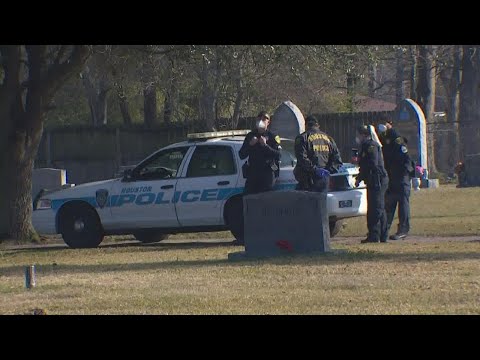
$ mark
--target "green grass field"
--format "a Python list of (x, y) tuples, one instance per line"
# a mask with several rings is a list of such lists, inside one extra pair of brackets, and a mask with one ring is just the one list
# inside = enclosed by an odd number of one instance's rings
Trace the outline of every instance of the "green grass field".
[[(445, 187), (438, 190), (423, 190), (412, 195), (412, 234), (425, 235), (430, 237), (413, 237), (406, 241), (383, 244), (359, 244), (360, 237), (342, 237), (331, 242), (334, 249), (345, 249), (345, 253), (232, 262), (227, 260), (228, 253), (243, 250), (227, 241), (222, 242), (172, 239), (164, 243), (148, 245), (108, 242), (97, 249), (79, 250), (66, 249), (61, 245), (12, 249), (3, 243), (0, 249), (0, 314), (29, 314), (35, 309), (43, 309), (49, 314), (480, 314), (480, 239), (475, 236), (464, 238), (442, 238), (441, 235), (478, 235), (480, 212), (475, 203), (480, 194), (480, 188), (460, 189)], [(363, 236), (366, 231), (365, 219), (348, 220), (342, 235)], [(24, 265), (37, 265), (37, 287), (28, 291), (24, 286)], [(210, 235), (220, 239), (223, 233)]]
[[(411, 192), (410, 205), (411, 203), (411, 230), (410, 234), (422, 236), (447, 236), (458, 235), (463, 236), (480, 234), (480, 206), (478, 201), (480, 198), (480, 188), (461, 188), (457, 189), (453, 184), (447, 186), (443, 186), (438, 189), (423, 189), (417, 192)], [(345, 226), (339, 236), (360, 236), (367, 233), (366, 221), (365, 218), (353, 218), (345, 220)], [(397, 229), (397, 217), (391, 229), (391, 233), (394, 233)]]

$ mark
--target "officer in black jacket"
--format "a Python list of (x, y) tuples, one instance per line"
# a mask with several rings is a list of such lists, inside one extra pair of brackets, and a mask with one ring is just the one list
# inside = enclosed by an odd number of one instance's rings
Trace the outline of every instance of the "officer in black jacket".
[(244, 194), (253, 194), (272, 190), (275, 182), (275, 178), (279, 176), (280, 144), (280, 138), (267, 129), (270, 123), (270, 117), (267, 112), (263, 111), (259, 113), (255, 130), (248, 133), (238, 154), (242, 160), (248, 158), (248, 162), (245, 169), (243, 169), (246, 176), (246, 181)]
[(383, 150), (385, 165), (390, 181), (386, 194), (385, 206), (387, 215), (387, 228), (390, 230), (398, 203), (398, 208), (399, 222), (396, 234), (390, 236), (391, 241), (405, 239), (410, 229), (410, 211), (409, 200), (411, 189), (410, 178), (414, 176), (415, 165), (408, 153), (407, 140), (399, 134), (393, 126), (393, 121), (385, 116), (380, 119), (379, 130), (383, 133), (380, 137), (383, 145)]
[(367, 216), (368, 235), (366, 239), (361, 241), (362, 243), (377, 242), (386, 242), (388, 234), (387, 225), (387, 218), (385, 210), (385, 193), (387, 189), (389, 180), (384, 165), (382, 150), (380, 144), (374, 141), (370, 132), (370, 128), (366, 126), (362, 126), (358, 128), (356, 141), (361, 147), (359, 154), (359, 164), (360, 168), (356, 180), (355, 186), (358, 187), (363, 180), (367, 187), (367, 201), (368, 205)]
[(335, 140), (320, 130), (318, 120), (313, 116), (308, 116), (306, 119), (307, 130), (303, 133), (297, 136), (295, 140), (295, 154), (297, 159), (297, 163), (294, 170), (295, 177), (298, 182), (296, 189), (298, 190), (323, 192), (328, 190), (328, 174), (332, 174), (338, 172), (338, 168), (343, 164)]
[(387, 148), (389, 160), (385, 163), (390, 180), (389, 188), (386, 193), (386, 206), (388, 229), (391, 227), (398, 203), (398, 213), (399, 221), (397, 233), (389, 237), (393, 240), (405, 239), (410, 229), (410, 211), (409, 200), (411, 189), (411, 177), (414, 170), (414, 165), (408, 153), (406, 139), (398, 135), (395, 139), (391, 138), (390, 148)]

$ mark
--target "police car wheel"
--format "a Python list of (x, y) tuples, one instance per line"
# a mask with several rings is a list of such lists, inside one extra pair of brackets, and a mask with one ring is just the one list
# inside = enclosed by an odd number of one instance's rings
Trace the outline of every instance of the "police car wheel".
[(70, 248), (96, 248), (102, 241), (104, 236), (102, 226), (95, 210), (88, 205), (81, 204), (77, 204), (66, 207), (60, 214), (59, 221), (61, 233), (64, 241)]
[(342, 223), (339, 221), (331, 221), (330, 223), (329, 221), (330, 237), (335, 237), (339, 233), (342, 228)]
[(226, 223), (235, 239), (236, 239), (235, 244), (238, 245), (244, 245), (244, 233), (243, 210), (243, 202), (242, 198), (238, 197), (239, 198), (233, 199), (226, 204), (225, 213), (225, 217)]
[(154, 243), (162, 241), (168, 239), (169, 235), (169, 234), (162, 233), (157, 231), (149, 231), (145, 230), (147, 231), (140, 231), (136, 232), (133, 234), (136, 239), (143, 243)]

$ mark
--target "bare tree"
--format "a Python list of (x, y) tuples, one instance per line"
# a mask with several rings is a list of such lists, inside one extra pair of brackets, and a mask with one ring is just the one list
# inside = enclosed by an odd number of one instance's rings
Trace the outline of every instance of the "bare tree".
[(0, 199), (0, 233), (19, 240), (26, 239), (38, 239), (37, 235), (31, 224), (32, 200), (31, 194), (32, 186), (32, 172), (35, 158), (42, 135), (45, 116), (56, 92), (70, 77), (79, 74), (90, 54), (90, 47), (82, 45), (61, 45), (57, 46), (37, 45), (1, 45), (0, 50), (0, 66), (4, 76), (0, 79), (0, 119), (2, 119), (2, 129), (0, 135), (0, 188), (5, 189)]
[(108, 108), (107, 99), (107, 95), (110, 89), (108, 81), (106, 77), (106, 72), (101, 69), (100, 70), (96, 69), (93, 72), (87, 65), (81, 75), (87, 98), (90, 109), (91, 117), (91, 124), (95, 127), (107, 124), (107, 112)]
[(462, 65), (463, 73), (460, 91), (460, 136), (462, 141), (464, 158), (466, 165), (468, 182), (473, 185), (480, 185), (480, 143), (478, 139), (480, 132), (480, 91), (479, 87), (480, 79), (480, 46), (473, 46), (465, 45), (463, 48)]
[(396, 51), (396, 60), (395, 85), (396, 103), (398, 104), (405, 99), (404, 78), (404, 55), (403, 50), (400, 46)]
[[(434, 116), (435, 103), (436, 85), (436, 47), (431, 45), (418, 45), (417, 63), (417, 75), (416, 90), (417, 98), (416, 100), (424, 111), (427, 123), (432, 123), (435, 121)], [(435, 162), (434, 131), (427, 131), (428, 168), (431, 173), (437, 173), (437, 168)]]
[(462, 46), (458, 45), (452, 46), (444, 46), (445, 50), (445, 53), (438, 65), (439, 65), (439, 77), (446, 93), (447, 98), (446, 105), (447, 119), (452, 125), (453, 135), (450, 144), (452, 150), (450, 163), (454, 163), (460, 159), (461, 159), (461, 149), (459, 127), (460, 101), (460, 88), (462, 81)]

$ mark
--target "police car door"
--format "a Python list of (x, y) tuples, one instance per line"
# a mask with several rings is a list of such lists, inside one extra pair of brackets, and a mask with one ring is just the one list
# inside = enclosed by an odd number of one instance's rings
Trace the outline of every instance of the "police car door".
[(174, 203), (178, 200), (179, 194), (175, 192), (175, 187), (190, 147), (186, 146), (162, 150), (154, 154), (143, 161), (133, 170), (130, 179), (117, 182), (114, 186), (112, 200), (112, 219), (116, 228), (130, 229), (154, 227), (178, 227), (178, 222)]
[(184, 171), (184, 176), (177, 181), (176, 192), (181, 192), (180, 200), (176, 204), (177, 215), (181, 226), (198, 226), (221, 225), (224, 223), (223, 218), (223, 205), (230, 195), (236, 191), (236, 185), (238, 178), (238, 169), (236, 165), (233, 149), (230, 145), (224, 145), (203, 144), (196, 146), (190, 159), (188, 166)]

